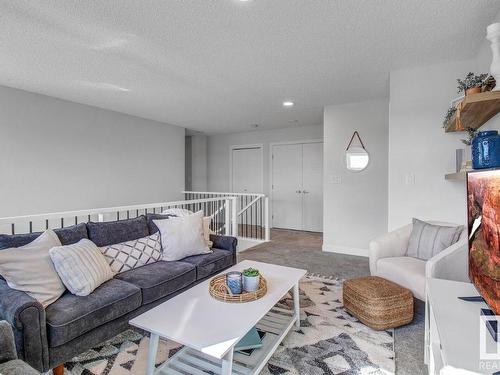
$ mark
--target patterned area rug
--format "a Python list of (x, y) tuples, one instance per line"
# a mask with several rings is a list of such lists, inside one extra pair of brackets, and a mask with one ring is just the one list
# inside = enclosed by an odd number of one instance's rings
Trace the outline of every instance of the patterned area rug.
[[(395, 368), (393, 331), (375, 331), (365, 326), (345, 311), (342, 304), (342, 281), (314, 276), (307, 276), (300, 282), (301, 314), (301, 329), (292, 329), (260, 374), (265, 375), (328, 375), (332, 374), (353, 375), (381, 375), (394, 374)], [(86, 352), (67, 363), (65, 374), (70, 375), (118, 375), (145, 374), (149, 337), (142, 332), (130, 329), (105, 343)], [(157, 365), (161, 364), (182, 347), (174, 342), (160, 341), (157, 359)], [(283, 307), (292, 308), (293, 300), (291, 296), (287, 296), (279, 303)]]

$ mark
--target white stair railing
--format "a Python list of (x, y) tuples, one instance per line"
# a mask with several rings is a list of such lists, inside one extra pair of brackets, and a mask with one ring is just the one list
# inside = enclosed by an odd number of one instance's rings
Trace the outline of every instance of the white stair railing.
[(215, 233), (233, 236), (238, 236), (238, 226), (232, 223), (236, 223), (237, 211), (237, 199), (234, 197), (206, 197), (208, 198), (178, 201), (103, 208), (58, 212), (54, 213), (30, 215), (0, 218), (0, 233), (5, 234), (34, 233), (48, 229), (55, 229), (92, 221), (100, 222), (127, 219), (150, 213), (155, 213), (159, 214), (169, 208), (183, 208), (194, 212), (202, 210), (205, 216), (210, 216), (212, 220), (211, 228)]
[(268, 198), (264, 194), (256, 193), (241, 193), (219, 192), (184, 191), (185, 199), (201, 199), (218, 197), (223, 198), (231, 197), (236, 199), (237, 210), (237, 214), (236, 220), (232, 220), (233, 226), (237, 226), (237, 231), (240, 237), (255, 240), (266, 241), (270, 241), (269, 210), (269, 203)]

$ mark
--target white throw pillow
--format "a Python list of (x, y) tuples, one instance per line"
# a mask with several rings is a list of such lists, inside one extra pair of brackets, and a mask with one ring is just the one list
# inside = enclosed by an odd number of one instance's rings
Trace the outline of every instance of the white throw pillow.
[(56, 246), (61, 246), (61, 242), (53, 230), (47, 230), (33, 241), (26, 245), (16, 248), (12, 248), (0, 250), (0, 274), (6, 281), (10, 288), (25, 292), (46, 307), (58, 299), (64, 293), (65, 288), (54, 267), (49, 254), (49, 250)]
[(158, 232), (149, 236), (116, 244), (100, 247), (100, 251), (102, 252), (111, 268), (115, 273), (120, 273), (152, 263), (160, 260), (162, 256), (162, 251), (160, 233)]
[(205, 254), (212, 252), (205, 242), (203, 231), (203, 211), (198, 212), (187, 216), (177, 217), (161, 220), (152, 220), (159, 229), (161, 236), (163, 255), (162, 259), (166, 261), (176, 261), (192, 255)]
[(191, 211), (186, 209), (180, 208), (170, 208), (165, 210), (160, 214), (165, 215), (174, 215), (178, 217), (187, 216), (187, 215), (191, 215), (194, 213)]
[(113, 278), (114, 274), (104, 256), (96, 245), (91, 241), (87, 239), (81, 239), (78, 243), (70, 245), (55, 247), (50, 250), (50, 256), (59, 275), (64, 284), (71, 293), (78, 296), (87, 296), (103, 283)]

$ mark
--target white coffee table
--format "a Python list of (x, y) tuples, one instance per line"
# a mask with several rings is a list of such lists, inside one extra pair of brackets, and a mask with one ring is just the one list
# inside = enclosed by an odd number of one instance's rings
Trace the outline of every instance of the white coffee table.
[[(164, 374), (181, 375), (185, 373), (196, 375), (206, 375), (205, 370), (224, 375), (236, 374), (241, 375), (258, 374), (262, 369), (293, 325), (300, 326), (299, 292), (298, 281), (306, 274), (304, 270), (252, 261), (243, 261), (225, 271), (240, 271), (250, 267), (259, 269), (268, 282), (268, 291), (264, 297), (256, 301), (245, 303), (227, 303), (219, 301), (210, 296), (208, 288), (209, 280), (203, 282), (131, 320), (129, 324), (149, 332), (150, 338), (147, 375), (151, 375), (156, 372)], [(254, 325), (267, 332), (263, 340), (263, 347), (254, 351), (250, 357), (233, 351), (234, 347)], [(155, 360), (160, 336), (185, 346), (155, 371)], [(276, 307), (277, 302), (293, 288), (294, 311)]]

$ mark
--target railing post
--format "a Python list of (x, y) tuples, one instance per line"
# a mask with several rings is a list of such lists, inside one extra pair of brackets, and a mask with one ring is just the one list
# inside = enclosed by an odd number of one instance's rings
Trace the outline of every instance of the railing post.
[(264, 198), (265, 216), (264, 218), (265, 222), (265, 241), (270, 241), (270, 229), (269, 210), (269, 199), (267, 196)]
[(238, 234), (238, 227), (237, 208), (237, 198), (235, 197), (231, 197), (231, 216), (232, 232), (232, 236), (237, 238)]
[(225, 208), (224, 212), (225, 216), (225, 221), (224, 225), (225, 229), (225, 234), (226, 236), (230, 236), (231, 234), (231, 230), (232, 228), (230, 224), (231, 220), (231, 210), (230, 212), (231, 206), (231, 200), (229, 199), (225, 199), (225, 204), (224, 202)]

